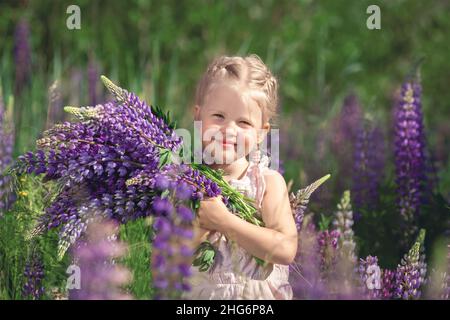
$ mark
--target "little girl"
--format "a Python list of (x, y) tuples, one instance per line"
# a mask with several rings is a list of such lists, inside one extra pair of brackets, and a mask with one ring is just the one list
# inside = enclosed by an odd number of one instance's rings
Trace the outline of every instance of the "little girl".
[[(194, 246), (208, 239), (217, 249), (215, 264), (206, 272), (200, 272), (196, 267), (192, 267), (193, 275), (189, 280), (192, 290), (183, 295), (183, 299), (292, 299), (292, 289), (288, 282), (289, 270), (288, 266), (294, 259), (297, 249), (297, 231), (290, 207), (288, 192), (284, 178), (276, 171), (268, 167), (269, 157), (260, 154), (259, 146), (270, 129), (269, 122), (275, 113), (278, 101), (277, 90), (278, 86), (277, 81), (266, 66), (256, 54), (245, 57), (233, 57), (223, 56), (215, 59), (210, 65), (198, 85), (194, 110), (196, 120), (202, 123), (202, 145), (204, 152), (209, 150), (212, 161), (210, 166), (215, 169), (223, 169), (224, 179), (241, 192), (254, 199), (260, 216), (264, 222), (264, 228), (247, 222), (228, 210), (220, 197), (210, 198), (201, 201), (196, 225)], [(263, 267), (256, 263), (255, 256), (267, 262)]]

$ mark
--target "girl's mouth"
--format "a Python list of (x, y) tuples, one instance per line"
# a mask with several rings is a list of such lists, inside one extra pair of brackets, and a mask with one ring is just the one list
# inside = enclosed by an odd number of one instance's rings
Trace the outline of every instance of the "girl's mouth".
[(234, 147), (236, 144), (234, 142), (222, 141), (221, 142), (224, 147)]

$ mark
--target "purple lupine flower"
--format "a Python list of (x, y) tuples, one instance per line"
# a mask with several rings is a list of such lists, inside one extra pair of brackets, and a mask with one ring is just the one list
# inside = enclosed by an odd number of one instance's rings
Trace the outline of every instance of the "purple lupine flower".
[(421, 277), (419, 267), (419, 261), (420, 243), (416, 242), (409, 252), (404, 257), (401, 261), (397, 268), (395, 278), (395, 284), (394, 297), (396, 298), (408, 300), (409, 299), (418, 299), (421, 294), (420, 290), (421, 283), (420, 281)]
[[(186, 206), (181, 202), (188, 200), (182, 192), (180, 198), (175, 197), (180, 194), (178, 185), (167, 184), (172, 187), (168, 190), (172, 196), (158, 200), (157, 205), (152, 206), (156, 218), (153, 225), (156, 235), (153, 240), (152, 261), (153, 286), (157, 289), (156, 299), (179, 298), (182, 292), (190, 290), (188, 279), (191, 274), (190, 260), (194, 253), (188, 245), (188, 241), (193, 237), (192, 227), (191, 223), (194, 217), (194, 213)], [(175, 209), (172, 203), (178, 203)], [(179, 251), (180, 255), (175, 254)]]
[(20, 20), (16, 26), (15, 33), (14, 53), (15, 65), (15, 95), (18, 96), (22, 91), (24, 87), (29, 81), (31, 73), (31, 54), (29, 42), (29, 23), (25, 20)]
[(384, 145), (383, 134), (380, 127), (373, 128), (369, 125), (358, 129), (356, 133), (353, 155), (354, 155), (353, 172), (352, 176), (353, 180), (352, 187), (353, 203), (355, 207), (355, 220), (359, 220), (361, 215), (360, 210), (364, 208), (372, 210), (377, 207), (379, 200), (379, 189), (383, 177), (384, 161)]
[(295, 260), (289, 267), (289, 282), (293, 288), (294, 299), (323, 299), (327, 297), (328, 293), (326, 284), (321, 276), (320, 269), (320, 262), (321, 262), (317, 253), (317, 233), (314, 224), (308, 220), (304, 222), (304, 227), (299, 234), (298, 248)]
[(391, 270), (385, 269), (382, 270), (382, 275), (381, 280), (382, 278), (380, 297), (381, 299), (386, 300), (392, 299), (394, 295), (395, 289), (395, 280), (396, 272)]
[(350, 191), (346, 190), (343, 195), (340, 202), (337, 207), (338, 210), (335, 213), (335, 217), (333, 221), (333, 225), (340, 234), (339, 240), (341, 253), (348, 261), (352, 263), (356, 262), (355, 247), (356, 245), (353, 238), (354, 234), (352, 227), (354, 222), (353, 217), (352, 207), (350, 201)]
[(329, 230), (319, 231), (317, 238), (317, 253), (320, 259), (320, 271), (323, 278), (331, 276), (335, 269), (336, 264), (338, 261), (338, 246), (339, 242), (340, 234), (338, 230), (334, 230), (330, 231)]
[(339, 167), (339, 174), (340, 178), (337, 182), (337, 189), (344, 190), (350, 188), (350, 182), (345, 179), (352, 176), (352, 158), (354, 146), (358, 131), (359, 131), (363, 123), (363, 112), (357, 97), (355, 94), (349, 94), (344, 100), (340, 114), (335, 119), (333, 123), (331, 147), (333, 152), (336, 156)]
[(25, 267), (24, 273), (25, 281), (22, 290), (22, 296), (27, 299), (38, 300), (42, 297), (45, 291), (43, 286), (44, 270), (44, 266), (40, 254), (34, 249)]
[(335, 138), (345, 140), (352, 139), (355, 137), (361, 125), (363, 116), (361, 107), (358, 98), (355, 94), (349, 94), (344, 100), (340, 115), (339, 124), (339, 131), (340, 136)]
[(405, 240), (410, 241), (413, 234), (417, 231), (417, 227), (415, 227), (421, 199), (425, 177), (424, 137), (423, 128), (423, 117), (421, 107), (421, 87), (419, 83), (414, 81), (408, 81), (402, 87), (400, 98), (395, 108), (395, 155), (396, 177), (398, 204), (401, 215), (405, 223)]
[(378, 257), (369, 256), (365, 259), (360, 259), (359, 271), (364, 292), (369, 299), (379, 299), (381, 295), (382, 283), (382, 279), (381, 270), (378, 265)]
[(14, 134), (11, 114), (6, 115), (6, 111), (0, 87), (0, 219), (4, 213), (9, 209), (14, 200), (14, 195), (11, 191), (10, 184), (10, 177), (6, 173), (7, 168), (12, 165), (13, 160), (12, 156), (13, 152)]
[(309, 220), (310, 215), (305, 218), (305, 224), (299, 235), (298, 251), (294, 262), (290, 266), (289, 281), (292, 287), (295, 299), (362, 299), (358, 280), (354, 274), (354, 268), (348, 264), (343, 262), (337, 254), (338, 244), (338, 233), (326, 231), (316, 232), (314, 224)]
[(133, 297), (125, 292), (120, 288), (131, 281), (131, 273), (125, 268), (115, 263), (114, 259), (123, 256), (126, 252), (126, 246), (116, 240), (117, 225), (110, 221), (97, 221), (89, 225), (86, 235), (86, 239), (79, 241), (73, 249), (73, 264), (79, 267), (79, 288), (76, 287), (69, 290), (69, 299), (80, 300), (128, 300)]

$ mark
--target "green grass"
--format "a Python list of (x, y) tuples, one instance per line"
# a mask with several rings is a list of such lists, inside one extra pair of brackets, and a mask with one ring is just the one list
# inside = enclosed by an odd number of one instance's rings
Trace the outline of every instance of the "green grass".
[(150, 266), (151, 248), (150, 238), (152, 234), (152, 229), (149, 220), (144, 218), (133, 221), (121, 226), (120, 233), (120, 239), (128, 245), (128, 254), (122, 259), (123, 265), (133, 272), (133, 279), (131, 284), (126, 289), (137, 299), (151, 299), (153, 296), (153, 292), (151, 270)]

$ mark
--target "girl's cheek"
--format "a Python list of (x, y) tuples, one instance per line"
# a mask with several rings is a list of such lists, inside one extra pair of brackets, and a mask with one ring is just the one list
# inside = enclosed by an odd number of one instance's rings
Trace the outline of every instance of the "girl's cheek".
[(249, 152), (250, 151), (255, 147), (257, 139), (256, 137), (256, 133), (252, 132), (248, 132), (250, 133), (246, 134), (245, 139), (246, 148)]

